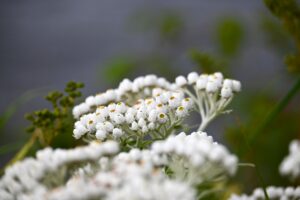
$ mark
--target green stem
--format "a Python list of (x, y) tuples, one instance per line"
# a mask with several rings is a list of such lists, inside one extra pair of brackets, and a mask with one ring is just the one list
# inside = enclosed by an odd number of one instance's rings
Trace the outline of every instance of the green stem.
[(264, 121), (258, 128), (249, 138), (249, 143), (252, 144), (255, 140), (256, 137), (261, 134), (270, 123), (279, 115), (300, 90), (300, 76), (293, 86), (284, 97), (274, 108), (267, 116)]

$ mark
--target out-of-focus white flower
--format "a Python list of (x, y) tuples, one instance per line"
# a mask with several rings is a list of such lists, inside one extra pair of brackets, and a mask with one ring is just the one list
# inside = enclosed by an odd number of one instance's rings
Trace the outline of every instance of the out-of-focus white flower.
[(287, 175), (294, 179), (300, 176), (300, 141), (298, 140), (294, 140), (290, 143), (289, 148), (289, 155), (286, 157), (284, 159), (281, 164), (279, 168), (280, 174), (287, 176)]
[(188, 135), (181, 133), (175, 136), (171, 136), (165, 140), (153, 143), (151, 151), (161, 159), (159, 162), (163, 163), (173, 171), (173, 175), (180, 180), (184, 180), (192, 184), (198, 184), (204, 181), (214, 180), (220, 176), (227, 175), (234, 175), (237, 168), (237, 157), (229, 153), (225, 146), (213, 142), (212, 137), (203, 132), (195, 132)]
[[(5, 174), (0, 181), (0, 199), (3, 200), (26, 199), (46, 199), (46, 197), (40, 197), (52, 188), (59, 187), (64, 184), (64, 178), (70, 164), (71, 165), (89, 162), (96, 162), (103, 156), (111, 156), (115, 154), (119, 151), (118, 144), (113, 141), (109, 141), (101, 144), (92, 141), (88, 146), (78, 147), (74, 149), (68, 150), (57, 149), (53, 150), (49, 148), (44, 149), (37, 152), (36, 159), (28, 158), (20, 162), (18, 162), (5, 170)], [(58, 199), (64, 199), (62, 196)], [(51, 199), (57, 199), (59, 198), (48, 198)], [(47, 185), (48, 182), (51, 185)], [(72, 199), (71, 197), (66, 199)]]
[[(295, 187), (285, 187), (287, 188), (281, 187), (270, 186), (266, 188), (266, 191), (268, 195), (270, 200), (293, 200), (300, 199), (300, 186), (293, 188)], [(230, 200), (264, 200), (266, 199), (265, 196), (263, 189), (259, 188), (256, 188), (251, 195), (241, 194), (243, 195), (232, 194), (229, 199)]]

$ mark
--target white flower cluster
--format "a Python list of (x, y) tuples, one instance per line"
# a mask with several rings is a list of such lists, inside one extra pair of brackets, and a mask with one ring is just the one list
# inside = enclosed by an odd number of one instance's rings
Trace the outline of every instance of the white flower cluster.
[(194, 132), (189, 135), (187, 135), (183, 132), (176, 136), (172, 136), (163, 141), (158, 141), (153, 144), (151, 150), (161, 158), (161, 163), (163, 163), (171, 169), (174, 174), (173, 175), (180, 180), (183, 180), (192, 184), (200, 184), (201, 182), (214, 180), (223, 176), (235, 174), (237, 168), (238, 160), (236, 156), (229, 153), (226, 147), (213, 141), (212, 137), (207, 135), (205, 132)]
[[(111, 107), (119, 102), (122, 102), (130, 107), (135, 105), (138, 100), (142, 99), (153, 98), (157, 99), (158, 95), (164, 96), (164, 92), (173, 92), (186, 93), (191, 99), (196, 106), (196, 110), (200, 113), (202, 120), (198, 130), (204, 130), (207, 125), (216, 117), (221, 114), (227, 111), (225, 109), (233, 98), (234, 94), (241, 90), (241, 84), (238, 80), (224, 79), (222, 74), (219, 72), (209, 75), (205, 74), (200, 75), (195, 72), (191, 72), (186, 78), (183, 76), (178, 76), (175, 81), (175, 83), (170, 83), (164, 78), (159, 78), (154, 75), (141, 76), (131, 81), (128, 79), (124, 79), (119, 85), (118, 89), (111, 89), (95, 96), (88, 96), (84, 102), (74, 107), (73, 112), (74, 117), (81, 120), (81, 117), (85, 118), (83, 121), (90, 118), (96, 112), (97, 108), (111, 105)], [(79, 137), (89, 131), (89, 127), (82, 126), (78, 126), (74, 133), (75, 137)], [(181, 106), (177, 111), (177, 115), (186, 115), (188, 111)], [(150, 127), (145, 126), (142, 121), (144, 132)], [(119, 129), (116, 129), (116, 135), (122, 134)], [(100, 137), (105, 137), (105, 133), (99, 133)], [(151, 123), (150, 128), (154, 126)]]
[(281, 164), (279, 170), (282, 175), (288, 175), (292, 178), (294, 179), (300, 176), (300, 141), (298, 140), (294, 140), (290, 143), (289, 148), (289, 155), (285, 158), (284, 159)]
[(67, 169), (66, 167), (69, 165), (83, 163), (90, 161), (96, 161), (103, 156), (115, 155), (118, 151), (118, 143), (111, 141), (102, 144), (101, 145), (95, 142), (89, 144), (88, 146), (80, 147), (70, 150), (66, 150), (58, 149), (54, 150), (47, 148), (38, 152), (37, 153), (36, 159), (28, 158), (21, 162), (19, 162), (8, 168), (0, 181), (0, 200), (11, 200), (18, 199), (22, 200), (37, 199), (45, 199), (43, 198), (35, 198), (35, 195), (39, 196), (47, 191), (52, 187), (60, 183), (65, 183), (62, 179), (66, 178), (63, 175)]
[[(280, 187), (270, 186), (266, 188), (266, 191), (270, 199), (271, 200), (296, 200), (300, 199), (300, 186), (299, 186), (295, 188), (291, 187), (285, 187), (287, 188)], [(228, 199), (231, 200), (266, 200), (265, 195), (262, 189), (260, 188), (256, 188), (251, 195), (246, 195), (244, 194), (239, 196), (239, 195), (234, 194)]]
[(202, 74), (200, 75), (195, 72), (191, 72), (187, 77), (182, 76), (178, 76), (175, 81), (178, 88), (182, 88), (195, 102), (197, 109), (201, 116), (202, 120), (201, 124), (198, 130), (204, 130), (208, 123), (212, 120), (217, 116), (225, 111), (225, 109), (232, 100), (235, 93), (241, 92), (241, 84), (239, 81), (230, 79), (224, 79), (222, 73), (218, 72), (210, 75), (206, 74)]
[[(135, 157), (136, 152), (126, 156), (123, 153), (123, 158), (117, 157), (111, 161), (112, 163), (108, 170), (100, 171), (91, 177), (74, 177), (63, 187), (57, 188), (40, 197), (46, 197), (50, 200), (65, 199), (75, 200), (88, 199), (120, 200), (130, 200), (134, 199), (145, 200), (151, 199), (156, 200), (166, 199), (167, 200), (179, 200), (183, 199), (188, 200), (195, 200), (195, 191), (188, 185), (178, 181), (170, 179), (149, 164), (137, 162)], [(127, 157), (125, 161), (124, 157)], [(110, 162), (107, 159), (106, 162)]]
[[(87, 147), (66, 151), (61, 150), (49, 151), (45, 154), (45, 150), (38, 153), (38, 159), (27, 159), (22, 162), (15, 165), (7, 171), (0, 183), (0, 200), (7, 200), (18, 199), (23, 200), (38, 200), (42, 199), (49, 200), (57, 200), (61, 199), (66, 200), (98, 199), (111, 200), (130, 200), (134, 199), (145, 200), (159, 200), (163, 199), (168, 200), (196, 200), (194, 189), (189, 185), (178, 180), (171, 179), (164, 174), (162, 170), (155, 165), (153, 159), (153, 153), (149, 150), (143, 150), (133, 149), (127, 153), (121, 153), (111, 159), (106, 155), (114, 154), (118, 149), (116, 143), (106, 142), (101, 144), (97, 144), (93, 143)], [(92, 160), (94, 164), (94, 168), (89, 164), (73, 173), (68, 180), (67, 174), (71, 172), (65, 168), (67, 164), (81, 162), (84, 160)], [(49, 158), (47, 167), (43, 167)], [(98, 152), (98, 154), (92, 153), (90, 151)], [(58, 160), (56, 165), (51, 165)], [(100, 154), (104, 156), (99, 158)], [(42, 161), (39, 156), (43, 157)]]
[(107, 196), (106, 200), (130, 200), (134, 199), (145, 200), (151, 199), (156, 200), (166, 199), (167, 200), (183, 200), (181, 199), (190, 200), (195, 200), (195, 192), (188, 184), (181, 182), (177, 180), (173, 180), (164, 175), (160, 169), (155, 167), (153, 160), (153, 154), (148, 150), (140, 150), (134, 149), (127, 153), (123, 153), (119, 154), (113, 162), (113, 170), (111, 174), (112, 177), (109, 179), (121, 179), (118, 186), (111, 190)]
[(130, 137), (134, 138), (138, 137), (142, 138), (146, 135), (149, 135), (153, 138), (163, 138), (170, 134), (174, 127), (182, 122), (182, 121), (193, 108), (193, 101), (189, 98), (184, 98), (184, 94), (181, 92), (173, 92), (155, 89), (157, 90), (153, 90), (155, 97), (146, 99), (145, 100), (141, 99), (134, 106), (128, 106), (122, 102), (116, 103), (112, 103), (106, 106), (99, 106), (94, 113), (84, 115), (75, 123), (75, 127), (73, 133), (75, 138), (80, 138), (87, 134), (87, 138), (104, 140), (105, 139), (118, 139), (123, 136), (127, 138)]
[(74, 107), (73, 112), (74, 118), (78, 118), (84, 114), (94, 111), (95, 108), (102, 105), (108, 105), (109, 103), (123, 101), (129, 104), (135, 103), (139, 99), (144, 99), (151, 96), (153, 88), (159, 88), (167, 90), (171, 90), (175, 89), (175, 85), (168, 82), (165, 78), (159, 77), (152, 75), (142, 76), (138, 77), (132, 81), (125, 79), (120, 83), (118, 88), (114, 89), (110, 89), (103, 93), (98, 94), (94, 96), (90, 96), (86, 98), (85, 102), (82, 103)]

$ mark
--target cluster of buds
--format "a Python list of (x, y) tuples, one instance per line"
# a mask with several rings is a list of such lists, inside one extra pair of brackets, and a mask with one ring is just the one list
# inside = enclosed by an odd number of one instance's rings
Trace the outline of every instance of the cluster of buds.
[(27, 158), (21, 162), (19, 162), (8, 168), (6, 170), (4, 175), (0, 181), (0, 200), (29, 199), (46, 199), (44, 198), (34, 198), (35, 195), (43, 194), (47, 191), (64, 184), (64, 179), (67, 173), (68, 167), (77, 164), (89, 162), (96, 162), (103, 156), (112, 156), (118, 152), (118, 144), (113, 141), (109, 141), (101, 145), (95, 142), (89, 144), (88, 146), (80, 147), (70, 150), (65, 150), (59, 149), (53, 150), (49, 148), (37, 152), (36, 159), (31, 158)]
[(187, 77), (182, 76), (178, 76), (175, 81), (177, 88), (181, 88), (189, 97), (193, 99), (197, 107), (197, 111), (200, 113), (202, 120), (198, 130), (204, 130), (207, 125), (211, 121), (220, 114), (226, 112), (226, 108), (233, 98), (235, 93), (241, 92), (241, 84), (239, 81), (230, 79), (224, 79), (222, 73), (218, 72), (210, 75), (206, 74), (199, 75), (195, 72), (191, 72)]
[(221, 176), (234, 175), (237, 168), (238, 160), (236, 156), (229, 153), (226, 147), (213, 141), (212, 137), (203, 132), (194, 132), (189, 135), (187, 135), (183, 132), (178, 135), (170, 137), (163, 141), (158, 141), (153, 144), (151, 150), (155, 154), (160, 157), (161, 163), (169, 167), (172, 171), (175, 178), (182, 180), (191, 184), (201, 184), (202, 182), (215, 180)]
[[(120, 83), (118, 89), (110, 89), (103, 93), (87, 97), (84, 102), (74, 107), (73, 112), (74, 117), (78, 119), (86, 114), (95, 112), (99, 106), (107, 106), (112, 103), (122, 102), (129, 106), (134, 106), (139, 99), (155, 98), (157, 94), (163, 91), (176, 92), (183, 92), (193, 101), (196, 106), (196, 110), (200, 113), (202, 120), (198, 130), (204, 130), (207, 125), (218, 115), (226, 112), (226, 108), (233, 98), (234, 94), (240, 92), (241, 88), (241, 84), (238, 80), (224, 79), (222, 74), (219, 72), (209, 75), (205, 74), (199, 75), (195, 72), (191, 72), (187, 77), (179, 76), (176, 78), (175, 83), (170, 83), (164, 78), (159, 78), (154, 75), (150, 75), (138, 77), (132, 81), (125, 79)], [(178, 109), (178, 113), (185, 114), (187, 111), (182, 108)]]
[[(266, 188), (266, 191), (270, 200), (296, 200), (300, 199), (300, 186), (293, 188), (295, 187), (285, 187), (287, 188), (270, 186)], [(234, 194), (228, 199), (231, 200), (265, 200), (266, 198), (263, 189), (259, 188), (256, 188), (251, 195), (245, 195), (247, 194), (238, 195)]]
[(280, 173), (285, 176), (287, 176), (287, 175), (294, 179), (300, 176), (300, 141), (298, 140), (294, 140), (290, 143), (289, 148), (289, 154), (282, 162), (279, 168)]
[(94, 96), (88, 96), (84, 102), (74, 107), (73, 112), (73, 117), (78, 118), (84, 114), (94, 111), (98, 106), (107, 105), (114, 102), (115, 103), (121, 101), (127, 104), (133, 104), (139, 99), (144, 99), (152, 96), (152, 90), (155, 88), (159, 88), (171, 91), (175, 88), (175, 85), (168, 82), (165, 78), (159, 77), (155, 75), (147, 75), (138, 77), (132, 81), (125, 79), (120, 83), (118, 88), (114, 89), (110, 89), (103, 93), (98, 94)]
[(174, 129), (174, 127), (180, 125), (182, 121), (189, 113), (193, 107), (193, 101), (189, 98), (185, 98), (183, 92), (174, 92), (159, 90), (153, 90), (155, 97), (146, 99), (145, 100), (141, 99), (134, 106), (127, 106), (124, 102), (112, 103), (107, 106), (101, 106), (97, 108), (95, 112), (84, 115), (75, 123), (74, 136), (77, 139), (85, 135), (91, 140), (96, 139), (102, 140), (109, 139), (126, 139), (130, 138), (135, 139), (138, 137), (142, 139), (146, 136), (149, 136), (156, 139), (162, 139), (171, 134)]

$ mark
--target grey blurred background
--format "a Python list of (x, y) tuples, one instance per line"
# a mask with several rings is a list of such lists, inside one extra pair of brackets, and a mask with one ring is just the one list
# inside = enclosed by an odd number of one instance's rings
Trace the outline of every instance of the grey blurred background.
[[(171, 62), (171, 66), (176, 72), (170, 76), (171, 78), (180, 73), (185, 74), (192, 70), (197, 70), (187, 53), (190, 48), (200, 49), (212, 53), (217, 53), (215, 40), (216, 24), (225, 17), (230, 17), (238, 21), (243, 30), (243, 40), (237, 56), (231, 63), (233, 76), (243, 82), (244, 91), (260, 89), (262, 87), (270, 85), (278, 91), (285, 91), (285, 84), (291, 84), (287, 79), (285, 70), (280, 52), (273, 51), (266, 43), (260, 24), (261, 18), (266, 16), (272, 18), (261, 0), (184, 0), (145, 1), (139, 0), (89, 0), (83, 1), (77, 0), (44, 1), (36, 0), (20, 1), (4, 0), (0, 2), (0, 22), (1, 26), (0, 39), (0, 89), (2, 94), (0, 98), (0, 113), (4, 112), (12, 102), (14, 102), (25, 93), (34, 89), (42, 90), (21, 105), (5, 127), (6, 140), (0, 141), (1, 145), (17, 139), (27, 122), (23, 119), (24, 113), (49, 106), (42, 98), (47, 92), (53, 89), (63, 89), (66, 82), (73, 80), (85, 82), (84, 96), (104, 90), (108, 87), (115, 87), (118, 83), (106, 77), (103, 70), (111, 60), (118, 56), (129, 56), (137, 58), (157, 52), (165, 53)], [(140, 28), (139, 18), (144, 14), (153, 17), (159, 16), (167, 11), (174, 13), (179, 17), (183, 24), (179, 38), (173, 46), (160, 46), (160, 39), (155, 30)], [(140, 65), (130, 76), (152, 73), (160, 74), (160, 70), (146, 66)]]

